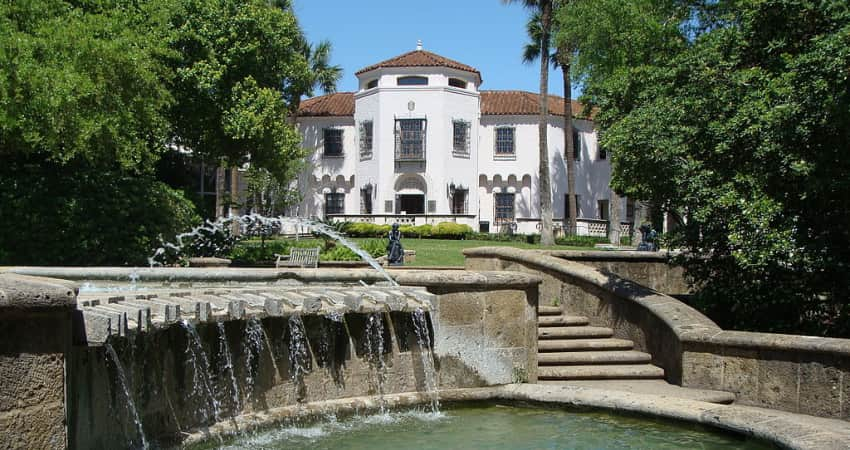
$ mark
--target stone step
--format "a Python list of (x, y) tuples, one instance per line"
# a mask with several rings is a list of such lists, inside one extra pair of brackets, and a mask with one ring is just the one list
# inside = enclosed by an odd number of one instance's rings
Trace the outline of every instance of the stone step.
[(541, 380), (577, 380), (600, 379), (656, 379), (663, 378), (664, 374), (664, 370), (656, 366), (648, 364), (642, 364), (640, 365), (586, 365), (564, 366), (543, 366), (538, 368), (538, 378)]
[(613, 336), (613, 331), (611, 328), (601, 327), (579, 326), (573, 327), (546, 327), (538, 328), (538, 339), (579, 338), (609, 338)]
[(605, 338), (601, 339), (550, 339), (538, 341), (538, 352), (566, 352), (589, 351), (618, 350), (631, 350), (633, 347), (633, 342), (629, 340), (618, 339), (614, 338)]
[(643, 352), (635, 351), (602, 351), (598, 352), (550, 352), (538, 354), (538, 365), (581, 365), (598, 364), (602, 365), (611, 364), (634, 364), (649, 363), (651, 360), (651, 355)]
[(581, 326), (588, 325), (589, 321), (588, 317), (578, 316), (572, 316), (561, 315), (557, 316), (543, 316), (538, 318), (538, 326), (542, 327), (557, 326)]
[(561, 315), (563, 312), (559, 306), (538, 306), (538, 316), (553, 315)]

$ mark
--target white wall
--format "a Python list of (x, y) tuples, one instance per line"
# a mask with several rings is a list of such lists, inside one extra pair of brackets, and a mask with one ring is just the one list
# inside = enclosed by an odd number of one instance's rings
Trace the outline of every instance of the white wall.
[[(324, 192), (342, 192), (346, 194), (345, 201), (346, 212), (356, 205), (359, 210), (359, 197), (351, 195), (355, 173), (355, 167), (357, 155), (356, 136), (356, 130), (353, 119), (349, 117), (304, 117), (299, 119), (299, 127), (302, 137), (302, 145), (309, 153), (306, 162), (306, 166), (299, 180), (299, 186), (307, 188), (298, 212), (299, 216), (315, 216), (320, 217), (324, 215)], [(324, 158), (322, 154), (324, 146), (323, 133), (323, 128), (338, 128), (343, 129), (343, 158)]]
[[(534, 233), (539, 219), (538, 180), (538, 136), (537, 117), (525, 115), (503, 116), (481, 116), (476, 76), (470, 73), (443, 68), (382, 68), (360, 75), (360, 90), (355, 95), (355, 112), (353, 117), (303, 117), (298, 120), (305, 147), (312, 152), (300, 187), (308, 191), (299, 214), (320, 216), (324, 214), (324, 192), (342, 192), (346, 193), (345, 214), (360, 214), (360, 187), (373, 184), (373, 214), (386, 214), (385, 201), (395, 201), (396, 185), (405, 176), (420, 177), (426, 186), (426, 213), (428, 200), (436, 201), (436, 214), (450, 214), (451, 206), (446, 187), (451, 183), (469, 188), (468, 213), (477, 215), (476, 221), (489, 221), (493, 232), (493, 193), (510, 191), (516, 195), (516, 214), (521, 232)], [(610, 161), (598, 159), (596, 132), (591, 121), (574, 120), (574, 126), (581, 135), (581, 157), (576, 163), (576, 193), (580, 196), (579, 218), (598, 218), (597, 200), (610, 200)], [(396, 166), (394, 125), (397, 118), (423, 118), (427, 120), (425, 172), (421, 172), (404, 165), (401, 171)], [(555, 220), (564, 220), (567, 186), (566, 167), (563, 151), (564, 146), (563, 117), (552, 116), (548, 128), (549, 160)], [(344, 158), (322, 158), (322, 130), (325, 126), (344, 129)], [(516, 157), (512, 159), (494, 158), (495, 127), (514, 126)], [(471, 123), (469, 158), (453, 156), (453, 119), (462, 119)], [(359, 124), (365, 120), (373, 121), (372, 158), (360, 159)], [(429, 86), (397, 86), (397, 77), (407, 75), (428, 76)], [(448, 86), (449, 77), (461, 78), (469, 83), (466, 90)], [(365, 89), (367, 83), (376, 77), (379, 81), (377, 88)], [(623, 198), (621, 217), (625, 221), (626, 202)]]

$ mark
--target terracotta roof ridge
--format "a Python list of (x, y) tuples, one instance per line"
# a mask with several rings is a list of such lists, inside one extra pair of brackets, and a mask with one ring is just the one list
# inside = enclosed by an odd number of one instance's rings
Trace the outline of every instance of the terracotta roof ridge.
[[(481, 77), (480, 71), (473, 67), (430, 51), (424, 50), (412, 50), (360, 69), (354, 74), (357, 75), (384, 67), (445, 67), (474, 73)], [(418, 58), (422, 60), (415, 60)]]

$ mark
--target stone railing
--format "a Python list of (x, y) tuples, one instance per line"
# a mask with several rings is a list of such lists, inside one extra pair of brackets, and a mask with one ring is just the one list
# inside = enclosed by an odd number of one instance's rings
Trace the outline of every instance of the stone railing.
[(361, 222), (372, 223), (380, 225), (389, 225), (396, 223), (403, 225), (417, 226), (427, 224), (435, 225), (442, 222), (450, 222), (464, 224), (469, 226), (476, 230), (478, 225), (475, 221), (475, 215), (435, 214), (333, 214), (328, 216), (329, 219), (342, 222)]
[(673, 254), (666, 252), (610, 251), (587, 251), (554, 250), (540, 252), (544, 254), (590, 266), (600, 270), (604, 273), (613, 273), (619, 276), (655, 290), (680, 299), (691, 294), (691, 290), (684, 277), (684, 273), (681, 267), (670, 265), (669, 260)]
[(539, 275), (543, 277), (539, 295), (542, 306), (558, 302), (566, 312), (589, 317), (591, 325), (612, 327), (616, 336), (634, 341), (637, 349), (652, 354), (652, 363), (664, 368), (668, 381), (687, 387), (722, 390), (736, 393), (738, 403), (826, 417), (850, 419), (850, 340), (840, 339), (723, 330), (705, 316), (682, 302), (612, 273), (603, 271), (583, 264), (531, 251), (498, 247), (484, 247), (464, 250), (467, 270), (508, 270)]

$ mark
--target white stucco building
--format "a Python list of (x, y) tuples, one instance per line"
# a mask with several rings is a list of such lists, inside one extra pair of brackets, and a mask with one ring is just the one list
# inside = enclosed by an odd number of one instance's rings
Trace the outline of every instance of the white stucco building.
[[(411, 224), (454, 222), (469, 224), (474, 230), (497, 232), (512, 226), (520, 233), (537, 233), (540, 216), (538, 204), (538, 95), (530, 92), (481, 90), (482, 77), (478, 69), (420, 49), (366, 67), (357, 72), (358, 92), (337, 93), (303, 100), (298, 121), (304, 147), (310, 151), (307, 168), (298, 181), (305, 197), (298, 209), (298, 215), (336, 218), (340, 220)], [(578, 199), (579, 234), (603, 234), (609, 214), (610, 166), (604, 151), (599, 151), (593, 122), (576, 117), (582, 106), (572, 101), (577, 154), (564, 156), (564, 115), (563, 98), (551, 96), (548, 138), (554, 216), (559, 226), (565, 218), (567, 185), (565, 157), (576, 157), (576, 191)], [(623, 199), (620, 216), (625, 223), (631, 220), (631, 209)]]

